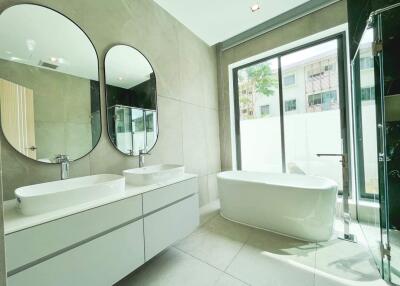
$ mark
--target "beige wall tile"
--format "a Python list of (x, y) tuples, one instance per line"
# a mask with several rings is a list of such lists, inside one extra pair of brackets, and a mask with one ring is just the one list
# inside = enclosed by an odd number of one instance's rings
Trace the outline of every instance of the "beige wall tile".
[(183, 134), (183, 149), (185, 169), (189, 172), (201, 175), (205, 175), (208, 173), (207, 164), (207, 150), (206, 131), (205, 108), (190, 104), (182, 103), (182, 109), (183, 118), (182, 122)]
[[(145, 165), (167, 163), (185, 164), (187, 171), (202, 175), (202, 189), (207, 196), (203, 196), (203, 203), (208, 202), (208, 192), (207, 175), (217, 172), (220, 168), (219, 152), (215, 146), (219, 145), (218, 132), (218, 120), (216, 114), (218, 108), (217, 59), (215, 47), (209, 47), (169, 14), (152, 1), (146, 0), (127, 1), (123, 0), (110, 1), (106, 0), (87, 1), (77, 0), (64, 1), (42, 0), (34, 0), (31, 2), (45, 5), (59, 11), (77, 23), (88, 35), (93, 43), (99, 56), (99, 67), (103, 70), (103, 57), (112, 45), (121, 43), (133, 46), (139, 50), (147, 57), (154, 68), (157, 80), (159, 119), (159, 137), (156, 145), (145, 159)], [(123, 169), (137, 167), (139, 159), (123, 155), (115, 149), (108, 137), (105, 118), (105, 93), (101, 87), (102, 126), (103, 133), (97, 146), (88, 156), (71, 164), (71, 176), (80, 176), (89, 174), (108, 173), (120, 174)], [(4, 185), (4, 192), (6, 199), (12, 199), (15, 188), (25, 185), (59, 179), (59, 167), (35, 162), (21, 156), (7, 145), (1, 158), (5, 164)], [(0, 5), (0, 10), (12, 4), (25, 3), (21, 0), (3, 0)], [(101, 71), (100, 80), (102, 84), (105, 76)], [(71, 118), (71, 113), (65, 115)], [(56, 85), (50, 88), (57, 89)]]

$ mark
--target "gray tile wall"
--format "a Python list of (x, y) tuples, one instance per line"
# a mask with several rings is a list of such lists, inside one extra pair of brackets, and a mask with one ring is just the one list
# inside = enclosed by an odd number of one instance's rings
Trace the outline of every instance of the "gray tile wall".
[[(208, 46), (151, 0), (72, 0), (66, 1), (36, 0), (30, 2), (45, 5), (59, 11), (77, 23), (90, 37), (100, 57), (100, 68), (103, 69), (103, 60), (106, 52), (113, 44), (124, 43), (135, 47), (145, 54), (154, 67), (158, 83), (159, 139), (150, 156), (146, 157), (145, 164), (169, 163), (184, 164), (187, 171), (200, 175), (200, 204), (203, 205), (216, 197), (216, 173), (220, 171), (220, 155), (217, 84), (217, 62), (216, 49)], [(1, 135), (3, 171), (4, 200), (14, 199), (13, 190), (20, 186), (59, 179), (59, 167), (36, 162), (23, 157), (12, 149)], [(71, 164), (71, 177), (82, 176), (91, 174), (106, 173), (120, 174), (123, 169), (137, 167), (138, 159), (121, 155), (112, 145), (107, 135), (105, 117), (105, 94), (101, 89), (103, 132), (99, 143), (91, 154)], [(0, 11), (9, 5), (27, 2), (23, 0), (2, 0), (0, 6)], [(101, 83), (105, 79), (102, 72)]]
[(31, 66), (10, 61), (0, 60), (0, 78), (7, 80), (33, 90), (34, 98), (33, 96), (35, 127), (35, 146), (38, 148), (36, 154), (38, 159), (54, 159), (55, 154), (67, 154), (72, 158), (79, 158), (92, 149), (91, 115), (90, 102), (91, 98), (90, 89), (90, 80), (54, 71), (35, 68)]
[(218, 57), (219, 107), (220, 140), (221, 146), (221, 164), (222, 170), (232, 170), (232, 165), (231, 131), (230, 120), (229, 93), (229, 81), (228, 66), (231, 64), (258, 54), (300, 39), (330, 28), (347, 22), (347, 10), (346, 1), (343, 0), (331, 5), (290, 23), (230, 49), (220, 52)]

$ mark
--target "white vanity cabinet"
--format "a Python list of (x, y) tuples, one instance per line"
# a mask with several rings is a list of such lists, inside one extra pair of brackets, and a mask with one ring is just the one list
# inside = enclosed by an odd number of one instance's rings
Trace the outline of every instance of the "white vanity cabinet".
[(126, 197), (86, 210), (43, 223), (39, 223), (23, 229), (6, 234), (6, 257), (8, 276), (8, 286), (85, 286), (89, 285), (104, 286), (111, 286), (163, 250), (192, 232), (199, 225), (198, 188), (197, 177), (193, 177), (163, 186), (155, 185), (148, 189), (130, 196), (128, 190)]
[[(145, 260), (147, 261), (172, 244), (190, 234), (199, 224), (199, 215), (198, 211), (199, 205), (197, 192), (193, 196), (193, 190), (197, 190), (197, 180), (187, 180), (175, 186), (170, 186), (151, 192), (144, 194), (143, 199), (143, 209), (145, 214), (144, 221), (145, 249)], [(161, 209), (161, 206), (168, 206)]]
[(143, 219), (118, 229), (82, 245), (72, 249), (34, 266), (9, 277), (7, 286), (82, 286), (86, 285), (107, 286), (111, 286), (138, 267), (143, 264), (144, 260), (143, 243)]
[(12, 273), (21, 268), (25, 268), (31, 264), (39, 261), (58, 252), (64, 252), (75, 245), (87, 240), (91, 240), (117, 226), (142, 217), (142, 197), (140, 195), (115, 202), (59, 219), (32, 227), (6, 235), (5, 241), (7, 252), (13, 255), (7, 255), (7, 271)]

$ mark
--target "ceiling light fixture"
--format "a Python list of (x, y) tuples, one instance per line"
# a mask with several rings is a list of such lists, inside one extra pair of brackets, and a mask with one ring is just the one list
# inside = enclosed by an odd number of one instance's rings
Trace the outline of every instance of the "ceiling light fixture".
[(256, 3), (252, 5), (251, 5), (250, 9), (251, 7), (251, 10), (253, 13), (256, 12), (261, 9), (260, 3), (258, 2)]
[(34, 51), (34, 50), (36, 46), (36, 42), (34, 40), (30, 39), (26, 40), (27, 47), (30, 52)]
[(118, 80), (121, 81), (123, 80), (123, 77), (118, 77)]
[(50, 61), (55, 64), (64, 64), (67, 62), (62, 58), (54, 57), (50, 57)]

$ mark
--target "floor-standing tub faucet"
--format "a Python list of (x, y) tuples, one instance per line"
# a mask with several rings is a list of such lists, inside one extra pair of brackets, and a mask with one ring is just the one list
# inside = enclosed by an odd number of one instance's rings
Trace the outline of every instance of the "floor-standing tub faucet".
[(64, 180), (69, 178), (69, 166), (70, 160), (69, 162), (69, 157), (66, 155), (58, 154), (55, 159), (56, 163), (59, 163), (61, 168), (61, 180)]

